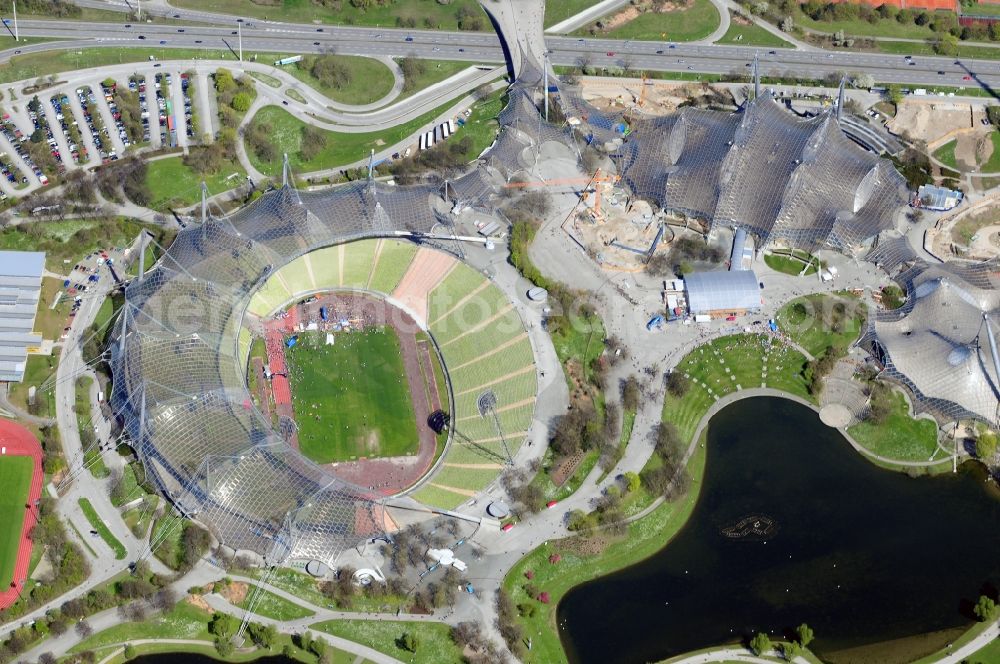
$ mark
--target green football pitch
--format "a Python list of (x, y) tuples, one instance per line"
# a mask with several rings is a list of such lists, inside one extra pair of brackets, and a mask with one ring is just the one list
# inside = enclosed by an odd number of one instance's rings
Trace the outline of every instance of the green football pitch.
[(33, 473), (33, 458), (26, 456), (0, 456), (0, 521), (0, 587), (7, 588), (11, 583), (17, 558), (26, 506)]
[(414, 411), (406, 378), (399, 340), (393, 328), (385, 327), (358, 332), (336, 333), (334, 345), (325, 345), (326, 333), (310, 332), (300, 334), (296, 345), (286, 350), (295, 419), (298, 426), (299, 449), (307, 457), (319, 463), (347, 461), (359, 458), (391, 457), (417, 453), (418, 439)]

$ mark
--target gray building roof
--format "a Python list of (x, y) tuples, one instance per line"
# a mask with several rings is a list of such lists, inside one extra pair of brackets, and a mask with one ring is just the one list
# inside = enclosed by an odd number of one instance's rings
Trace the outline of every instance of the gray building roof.
[(39, 299), (45, 256), (44, 252), (0, 251), (0, 381), (22, 381), (26, 363), (28, 348), (40, 345), (43, 337), (32, 333)]
[(756, 274), (751, 270), (735, 270), (733, 271), (716, 271), (696, 273), (685, 275), (684, 281), (689, 309), (692, 314), (699, 314), (723, 310), (743, 311), (742, 310), (758, 310), (761, 305), (761, 296)]
[(0, 251), (0, 277), (32, 277), (40, 280), (44, 269), (45, 252)]

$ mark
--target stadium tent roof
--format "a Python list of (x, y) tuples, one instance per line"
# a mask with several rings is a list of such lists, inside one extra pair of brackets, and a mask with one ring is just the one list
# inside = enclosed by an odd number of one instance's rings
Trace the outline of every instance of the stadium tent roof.
[(951, 262), (943, 265), (919, 264), (901, 275), (900, 280), (910, 295), (902, 310), (881, 312), (870, 327), (867, 337), (877, 343), (876, 350), (888, 376), (905, 385), (914, 396), (915, 410), (929, 412), (945, 421), (975, 417), (996, 424), (998, 412), (999, 381), (990, 340), (991, 330), (995, 340), (1000, 333), (1000, 291), (996, 282), (997, 260), (979, 264)]
[(739, 311), (760, 309), (761, 303), (760, 291), (756, 274), (751, 270), (737, 270), (733, 271), (716, 271), (687, 274), (684, 280), (689, 310), (693, 315), (726, 310)]
[(34, 324), (40, 293), (45, 256), (45, 252), (0, 251), (0, 381), (21, 381), (25, 370), (28, 348), (40, 345), (43, 337), (33, 333)]

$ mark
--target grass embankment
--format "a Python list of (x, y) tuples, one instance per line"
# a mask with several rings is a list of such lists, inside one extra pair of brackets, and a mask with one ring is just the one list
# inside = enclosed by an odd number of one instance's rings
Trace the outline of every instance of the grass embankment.
[(552, 2), (546, 3), (544, 21), (544, 27), (547, 28), (573, 16), (596, 4), (600, 0), (561, 0), (558, 2)]
[[(412, 120), (380, 131), (361, 133), (343, 133), (332, 131), (323, 131), (326, 140), (323, 149), (310, 159), (304, 160), (301, 153), (303, 148), (303, 134), (306, 124), (279, 107), (267, 106), (258, 111), (251, 123), (255, 125), (267, 124), (271, 128), (267, 133), (275, 149), (275, 159), (263, 162), (252, 149), (248, 149), (249, 158), (256, 169), (268, 176), (278, 176), (281, 171), (281, 155), (287, 153), (293, 170), (297, 173), (306, 173), (344, 166), (365, 159), (372, 148), (378, 151), (400, 142), (434, 120), (456, 103), (452, 100)], [(461, 136), (461, 130), (455, 136)]]
[(690, 381), (690, 388), (680, 397), (668, 393), (665, 398), (663, 419), (676, 425), (683, 441), (691, 439), (700, 420), (716, 400), (744, 388), (766, 387), (783, 391), (811, 401), (803, 373), (806, 363), (805, 356), (776, 339), (762, 334), (739, 334), (716, 339), (693, 350), (674, 369), (687, 375)]
[(63, 280), (52, 277), (43, 277), (38, 306), (35, 319), (34, 331), (42, 335), (43, 339), (56, 341), (62, 336), (64, 328), (69, 325), (69, 315), (72, 305), (73, 297), (64, 292)]
[[(463, 660), (461, 651), (451, 638), (449, 625), (437, 622), (341, 620), (333, 620), (312, 624), (310, 628), (366, 645), (397, 659), (418, 664), (438, 664), (446, 662), (459, 662)], [(402, 646), (402, 638), (405, 633), (415, 637), (418, 645), (413, 653)]]
[(300, 450), (308, 458), (322, 464), (359, 458), (394, 457), (415, 453), (417, 444), (415, 415), (406, 380), (399, 339), (389, 327), (337, 335), (336, 345), (326, 345), (321, 332), (299, 334), (298, 344), (286, 350)]
[(717, 9), (709, 0), (693, 0), (690, 6), (663, 12), (647, 11), (609, 30), (593, 29), (591, 25), (572, 33), (581, 36), (591, 35), (609, 39), (627, 39), (661, 41), (692, 41), (705, 38), (719, 26), (721, 18)]
[(754, 23), (744, 24), (745, 19), (740, 18), (734, 13), (730, 11), (731, 21), (730, 26), (726, 33), (714, 43), (721, 44), (729, 44), (745, 46), (758, 46), (776, 48), (793, 48), (792, 44)]
[(20, 546), (21, 534), (34, 467), (33, 459), (28, 456), (5, 456), (0, 456), (0, 486), (3, 490), (0, 494), (0, 566), (0, 587), (7, 588), (11, 584)]
[[(282, 69), (332, 100), (343, 104), (358, 105), (370, 104), (382, 98), (392, 90), (395, 78), (392, 71), (381, 61), (368, 57), (337, 55), (325, 55), (317, 56), (310, 55), (291, 65)], [(313, 74), (325, 70), (336, 70), (338, 76), (320, 77)]]
[(150, 229), (155, 237), (162, 235), (162, 229), (121, 218), (105, 219), (71, 219), (60, 221), (43, 221), (26, 223), (0, 230), (0, 249), (20, 251), (46, 251), (46, 268), (58, 274), (68, 272), (77, 261), (97, 249), (129, 245), (144, 228)]
[(203, 181), (207, 184), (210, 195), (219, 194), (242, 184), (245, 180), (245, 171), (238, 163), (230, 162), (216, 173), (208, 175), (200, 175), (185, 164), (181, 156), (177, 156), (148, 162), (146, 181), (152, 196), (151, 208), (163, 211), (173, 208), (193, 205), (201, 200), (201, 185)]
[(786, 251), (782, 250), (764, 254), (765, 264), (772, 269), (789, 275), (814, 275), (822, 265), (819, 259), (805, 252), (798, 250)]
[(123, 560), (127, 554), (127, 551), (125, 547), (110, 531), (105, 523), (98, 515), (94, 507), (87, 498), (81, 498), (78, 502), (80, 507), (91, 526), (112, 550), (117, 560)]
[(246, 596), (238, 605), (242, 610), (248, 608), (253, 600), (252, 612), (258, 615), (280, 621), (286, 621), (304, 618), (314, 615), (314, 612), (269, 591), (251, 585)]
[(879, 423), (869, 420), (863, 421), (849, 428), (848, 433), (856, 442), (874, 454), (898, 461), (929, 461), (938, 453), (944, 454), (939, 448), (937, 442), (937, 427), (933, 420), (923, 418), (919, 419), (911, 417), (905, 396), (894, 389), (893, 394), (892, 409), (883, 422)]
[(76, 380), (74, 411), (76, 415), (81, 446), (84, 451), (84, 464), (94, 477), (100, 479), (106, 478), (110, 473), (103, 460), (94, 429), (91, 406), (90, 389), (94, 380), (88, 376), (82, 376)]
[(864, 306), (858, 299), (848, 295), (840, 296), (821, 294), (812, 294), (795, 299), (781, 307), (776, 316), (776, 321), (780, 329), (794, 341), (802, 346), (813, 356), (820, 356), (830, 346), (842, 353), (858, 338), (867, 318), (867, 311)]
[(943, 145), (933, 152), (933, 157), (954, 170), (959, 170), (959, 166), (955, 154), (955, 149), (957, 144), (957, 140), (953, 140)]
[[(559, 640), (556, 624), (556, 607), (564, 595), (575, 586), (638, 562), (654, 554), (670, 542), (687, 521), (696, 505), (705, 465), (705, 447), (698, 446), (686, 467), (692, 479), (692, 487), (680, 501), (675, 503), (665, 502), (639, 521), (629, 524), (624, 536), (603, 538), (599, 543), (600, 553), (590, 553), (591, 549), (580, 536), (547, 543), (533, 550), (513, 567), (503, 581), (503, 588), (510, 593), (514, 604), (531, 603), (537, 608), (533, 616), (520, 618), (525, 634), (532, 639), (532, 648), (525, 659), (526, 664), (545, 664), (568, 661)], [(527, 582), (550, 595), (550, 603), (543, 604), (528, 596), (523, 587)], [(528, 569), (534, 574), (529, 582), (526, 576)], [(558, 562), (550, 562), (550, 556), (558, 555)]]
[[(12, 57), (8, 63), (0, 65), (0, 84), (42, 77), (82, 69), (102, 67), (118, 64), (148, 61), (151, 55), (158, 60), (231, 60), (238, 63), (238, 57), (228, 50), (169, 48), (165, 46), (138, 46), (117, 48), (88, 48), (60, 51), (46, 51)], [(287, 55), (283, 53), (268, 53), (258, 59), (263, 62), (271, 62)], [(245, 50), (244, 60), (256, 60), (256, 53)]]
[[(315, 3), (291, 0), (275, 4), (260, 4), (243, 0), (170, 0), (173, 7), (232, 14), (240, 17), (299, 23), (321, 22), (325, 24), (370, 26), (387, 28), (394, 27), (435, 28), (443, 30), (455, 30), (459, 28), (456, 15), (459, 10), (471, 11), (477, 16), (482, 16), (482, 11), (475, 0), (453, 0), (446, 4), (421, 0), (401, 0), (383, 4), (369, 3), (364, 9), (348, 2), (338, 6), (336, 10), (319, 11)], [(490, 24), (483, 17), (477, 30), (490, 31)], [(397, 39), (394, 35), (385, 34), (382, 39), (389, 42)]]
[(423, 66), (416, 72), (404, 78), (404, 86), (400, 94), (393, 102), (394, 103), (415, 94), (428, 87), (441, 81), (445, 80), (475, 64), (471, 62), (442, 60), (443, 61), (427, 60), (420, 60)]

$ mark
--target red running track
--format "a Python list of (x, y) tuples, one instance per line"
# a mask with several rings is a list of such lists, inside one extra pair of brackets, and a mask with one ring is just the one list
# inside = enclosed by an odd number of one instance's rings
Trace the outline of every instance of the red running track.
[(38, 510), (36, 505), (41, 496), (43, 480), (42, 461), (42, 450), (38, 439), (27, 429), (11, 421), (0, 420), (0, 449), (5, 448), (6, 456), (30, 456), (33, 460), (33, 469), (31, 481), (25, 514), (12, 583), (0, 592), (0, 610), (5, 610), (16, 602), (24, 587), (28, 572), (32, 548), (32, 543), (29, 534), (37, 521)]

